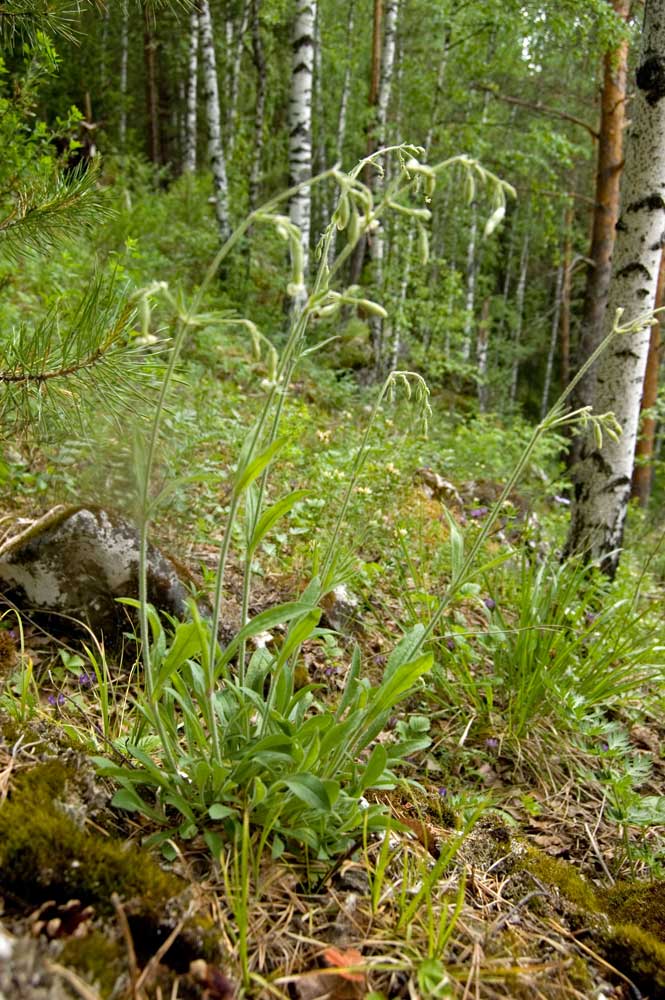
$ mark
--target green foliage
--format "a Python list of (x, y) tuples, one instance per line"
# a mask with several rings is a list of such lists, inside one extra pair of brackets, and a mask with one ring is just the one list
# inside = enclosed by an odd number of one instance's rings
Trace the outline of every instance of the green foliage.
[[(376, 744), (370, 754), (367, 748), (383, 729), (393, 709), (431, 665), (431, 655), (409, 658), (414, 636), (406, 636), (395, 649), (381, 684), (374, 687), (360, 677), (360, 653), (355, 652), (338, 708), (334, 709), (315, 699), (316, 687), (294, 688), (295, 665), (301, 643), (318, 632), (315, 588), (298, 603), (276, 607), (255, 617), (222, 653), (215, 671), (215, 694), (210, 698), (205, 654), (210, 638), (208, 625), (199, 619), (177, 626), (169, 645), (156, 615), (151, 614), (153, 637), (149, 659), (155, 676), (151, 700), (143, 699), (138, 706), (150, 724), (167, 735), (168, 744), (160, 748), (161, 762), (157, 763), (137, 744), (124, 745), (137, 764), (131, 770), (97, 758), (101, 771), (121, 784), (114, 801), (117, 806), (143, 812), (165, 829), (151, 839), (161, 844), (174, 837), (192, 838), (201, 830), (215, 855), (226, 840), (233, 840), (247, 815), (252, 825), (261, 829), (263, 842), (271, 839), (274, 856), (288, 846), (305, 845), (320, 859), (344, 852), (364, 828), (381, 829), (386, 821), (378, 805), (362, 805), (362, 796), (368, 789), (393, 787), (397, 780), (394, 769), (414, 748), (414, 741)], [(227, 665), (242, 640), (286, 625), (286, 633), (280, 649), (273, 654), (260, 647), (249, 660), (244, 684), (228, 673)], [(217, 746), (210, 744), (211, 713), (215, 714), (219, 734)]]
[[(572, 559), (561, 565), (539, 564), (522, 554), (519, 572), (514, 579), (514, 596), (506, 594), (509, 615), (502, 610), (503, 596), (490, 587), (499, 599), (491, 612), (487, 634), (478, 643), (493, 665), (492, 677), (483, 683), (492, 687), (493, 698), (500, 707), (509, 733), (523, 739), (539, 720), (553, 718), (559, 726), (574, 724), (599, 706), (609, 706), (644, 683), (653, 671), (650, 641), (628, 601), (611, 603), (603, 600), (603, 584), (589, 575), (586, 566)], [(450, 669), (455, 670), (453, 657)]]

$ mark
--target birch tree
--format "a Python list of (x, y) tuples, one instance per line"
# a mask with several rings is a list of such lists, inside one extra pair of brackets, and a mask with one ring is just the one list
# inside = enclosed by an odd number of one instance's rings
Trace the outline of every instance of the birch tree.
[[(602, 340), (605, 311), (608, 296), (616, 225), (618, 217), (620, 181), (623, 158), (623, 134), (625, 126), (626, 88), (628, 41), (625, 37), (617, 47), (608, 51), (604, 57), (600, 125), (598, 135), (598, 145), (590, 260), (586, 286), (578, 354), (580, 363), (590, 356)], [(572, 401), (574, 408), (592, 404), (593, 372), (589, 372), (578, 384)], [(625, 22), (630, 14), (631, 0), (610, 0), (616, 16)], [(578, 435), (571, 444), (570, 464), (579, 459), (581, 442)]]
[(198, 74), (199, 22), (199, 13), (195, 5), (191, 12), (189, 29), (190, 33), (186, 98), (185, 154), (184, 159), (184, 171), (189, 172), (194, 172), (196, 168), (197, 140), (197, 96)]
[[(312, 93), (314, 54), (314, 35), (317, 0), (297, 0), (292, 35), (292, 52), (291, 85), (289, 108), (289, 158), (290, 186), (300, 184), (312, 177)], [(289, 209), (290, 219), (301, 230), (305, 278), (308, 270), (311, 220), (311, 189), (306, 185), (291, 198)]]
[(263, 44), (260, 27), (260, 0), (251, 0), (251, 26), (253, 59), (256, 71), (256, 103), (254, 119), (254, 145), (249, 184), (249, 207), (251, 211), (258, 206), (259, 190), (264, 142), (264, 129), (267, 70)]
[(250, 3), (244, 0), (238, 25), (233, 44), (232, 58), (230, 64), (230, 81), (227, 111), (227, 138), (228, 158), (232, 157), (236, 137), (238, 101), (240, 85), (240, 75), (244, 41), (250, 15)]
[[(399, 0), (386, 0), (384, 10), (384, 30), (381, 54), (379, 84), (373, 145), (375, 149), (379, 149), (386, 144), (388, 111), (391, 97), (396, 46), (397, 25), (399, 9)], [(385, 247), (385, 233), (380, 221), (370, 238), (369, 247), (373, 270), (373, 282), (376, 288), (380, 290), (383, 284), (383, 266)], [(370, 319), (371, 338), (374, 351), (375, 364), (378, 369), (381, 365), (383, 324), (380, 317), (373, 315)], [(399, 344), (393, 353), (398, 354)]]
[(125, 152), (127, 127), (127, 90), (128, 80), (129, 16), (127, 0), (122, 0), (121, 13), (120, 56), (120, 70), (119, 79), (120, 101), (119, 134), (119, 146), (121, 151)]
[[(617, 227), (605, 328), (606, 332), (612, 329), (617, 309), (623, 309), (622, 324), (634, 323), (654, 306), (662, 244), (665, 240), (665, 37), (665, 0), (646, 0), (641, 50), (636, 73), (636, 93), (631, 107), (632, 125), (628, 140), (622, 183), (621, 211)], [(631, 483), (643, 382), (650, 337), (648, 323), (637, 332), (615, 337), (599, 361), (594, 384), (594, 410), (598, 413), (613, 411), (623, 431), (616, 440), (605, 434), (601, 444), (589, 434), (582, 442), (580, 461), (573, 476), (575, 485), (566, 553), (583, 552), (586, 558), (597, 559), (606, 575), (613, 576), (618, 566)]]
[(208, 127), (208, 148), (212, 171), (215, 196), (215, 211), (221, 242), (226, 241), (231, 231), (228, 210), (228, 184), (225, 158), (221, 134), (221, 119), (213, 28), (208, 0), (201, 0), (199, 18), (200, 36), (203, 78), (203, 89)]

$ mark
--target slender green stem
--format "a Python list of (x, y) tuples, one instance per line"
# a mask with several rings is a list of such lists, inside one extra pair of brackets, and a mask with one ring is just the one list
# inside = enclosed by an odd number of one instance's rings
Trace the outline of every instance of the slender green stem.
[(429, 639), (447, 608), (460, 589), (472, 576), (476, 557), (486, 541), (498, 517), (503, 506), (530, 460), (540, 440), (547, 432), (570, 423), (589, 413), (589, 408), (584, 408), (565, 414), (564, 405), (578, 383), (615, 338), (628, 332), (646, 318), (646, 315), (625, 328), (619, 326), (620, 315), (617, 316), (613, 329), (582, 366), (577, 374), (562, 393), (543, 420), (536, 427), (526, 448), (465, 559), (458, 575), (449, 585), (421, 638), (418, 649)]

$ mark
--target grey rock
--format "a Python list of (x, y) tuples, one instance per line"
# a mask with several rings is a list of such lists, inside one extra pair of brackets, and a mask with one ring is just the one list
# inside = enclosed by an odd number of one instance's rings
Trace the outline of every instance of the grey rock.
[[(88, 507), (59, 507), (0, 547), (0, 591), (23, 611), (37, 611), (50, 615), (49, 622), (57, 622), (57, 616), (79, 619), (96, 632), (112, 638), (126, 623), (126, 611), (115, 599), (138, 596), (139, 534), (135, 526), (126, 520), (100, 508)], [(186, 611), (186, 591), (172, 563), (155, 546), (148, 546), (148, 598), (156, 608), (177, 617), (183, 617)]]

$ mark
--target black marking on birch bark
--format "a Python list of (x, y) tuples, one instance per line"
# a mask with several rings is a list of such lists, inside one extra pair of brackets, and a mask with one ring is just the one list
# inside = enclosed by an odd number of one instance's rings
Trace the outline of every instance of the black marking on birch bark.
[(599, 451), (595, 451), (590, 454), (589, 459), (599, 472), (601, 473), (608, 478), (612, 471), (611, 467)]
[(615, 356), (624, 360), (631, 359), (637, 360), (638, 356), (635, 352), (629, 349), (625, 349), (620, 351), (616, 351)]
[(652, 55), (639, 66), (636, 73), (636, 82), (639, 89), (643, 92), (648, 103), (653, 106), (659, 102), (665, 95), (665, 61), (661, 56)]
[(639, 262), (632, 262), (617, 272), (617, 277), (627, 277), (636, 272), (640, 273), (649, 282), (651, 277), (649, 272), (645, 266)]
[(314, 42), (313, 36), (309, 34), (304, 34), (295, 39), (292, 44), (293, 51), (296, 52), (304, 46), (309, 46), (313, 48)]
[(615, 231), (620, 231), (624, 232), (628, 229), (625, 223), (621, 217), (617, 222), (615, 226)]
[(662, 195), (657, 193), (653, 193), (645, 197), (633, 202), (626, 207), (625, 212), (635, 212), (647, 209), (648, 211), (665, 210), (665, 201)]
[(629, 491), (631, 483), (631, 480), (624, 475), (608, 481), (601, 491), (605, 495), (614, 494), (619, 493), (618, 501), (621, 502)]

